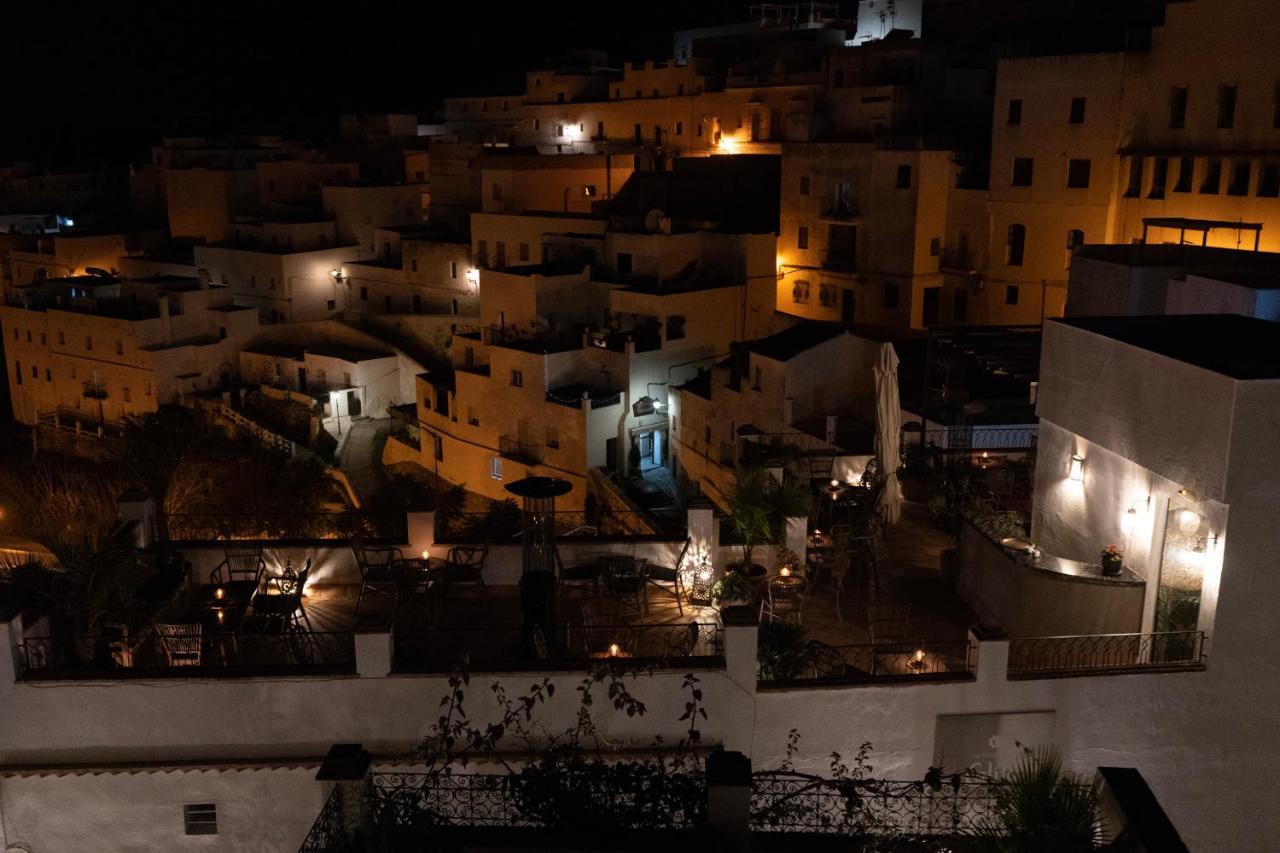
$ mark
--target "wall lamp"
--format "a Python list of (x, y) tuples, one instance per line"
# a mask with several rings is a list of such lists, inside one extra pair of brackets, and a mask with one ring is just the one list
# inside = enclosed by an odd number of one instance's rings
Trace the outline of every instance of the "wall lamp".
[(1073, 454), (1070, 461), (1069, 474), (1070, 479), (1078, 482), (1083, 480), (1084, 465), (1085, 461), (1084, 457), (1079, 454)]

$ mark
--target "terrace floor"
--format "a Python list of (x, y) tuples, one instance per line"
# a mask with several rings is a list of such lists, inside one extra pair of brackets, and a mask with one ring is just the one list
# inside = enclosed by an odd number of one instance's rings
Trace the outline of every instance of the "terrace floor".
[[(939, 556), (953, 541), (934, 526), (925, 505), (906, 502), (901, 521), (886, 538), (879, 564), (879, 599), (882, 604), (911, 605), (906, 640), (956, 641), (965, 639), (967, 629), (977, 619), (942, 578)], [(498, 633), (517, 630), (521, 624), (520, 589), (513, 586), (491, 586), (483, 595), (471, 588), (449, 592), (429, 618), (426, 607), (417, 601), (404, 605), (396, 615), (397, 626), (429, 626), (434, 630), (474, 632), (477, 640), (485, 629)], [(838, 610), (835, 594), (828, 589), (815, 591), (804, 604), (802, 623), (812, 639), (831, 645), (868, 644), (868, 605), (872, 602), (875, 586), (869, 572), (862, 571), (847, 579)], [(358, 620), (355, 614), (359, 585), (323, 585), (310, 587), (303, 606), (315, 631), (342, 631), (388, 624), (393, 614), (393, 601), (382, 595), (366, 595)], [(686, 625), (690, 622), (718, 622), (718, 608), (685, 603), (681, 614), (670, 592), (650, 586), (645, 613), (624, 607), (619, 622), (628, 625)], [(582, 622), (582, 604), (595, 596), (589, 588), (568, 590), (561, 604), (560, 622), (575, 624)]]

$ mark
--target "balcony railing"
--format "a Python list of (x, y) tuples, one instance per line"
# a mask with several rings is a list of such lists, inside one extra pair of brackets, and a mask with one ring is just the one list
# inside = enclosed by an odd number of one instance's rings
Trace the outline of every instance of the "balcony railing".
[(528, 464), (538, 464), (542, 461), (539, 450), (535, 445), (522, 442), (513, 436), (505, 435), (499, 437), (499, 452), (503, 457)]
[(17, 647), (22, 679), (26, 680), (128, 679), (133, 678), (205, 678), (287, 675), (322, 675), (353, 674), (355, 670), (354, 635), (350, 632), (233, 633), (201, 635), (198, 654), (188, 653), (185, 666), (171, 663), (157, 637), (149, 634), (132, 643), (126, 638), (102, 636), (55, 636), (25, 637)]
[(836, 252), (829, 252), (824, 253), (822, 265), (824, 269), (836, 271), (853, 272), (857, 271), (857, 265), (856, 256), (851, 252), (844, 251)]
[(979, 425), (965, 425), (925, 430), (924, 442), (936, 451), (965, 453), (975, 451), (1030, 452), (1035, 450), (1038, 442), (1038, 428), (1034, 426), (1020, 427), (987, 427)]
[(856, 205), (850, 202), (841, 203), (833, 202), (829, 202), (824, 206), (821, 218), (825, 220), (840, 221), (851, 221), (859, 217), (860, 213)]
[(1019, 638), (1010, 640), (1007, 674), (1011, 678), (1041, 678), (1091, 674), (1198, 669), (1203, 667), (1205, 633), (1200, 631)]
[(718, 622), (670, 624), (562, 625), (542, 631), (539, 637), (525, 628), (397, 628), (393, 637), (393, 669), (400, 673), (449, 673), (465, 659), (471, 671), (536, 671), (566, 669), (587, 669), (598, 663), (668, 663), (674, 666), (723, 666), (723, 645)]
[(377, 540), (406, 542), (406, 517), (401, 513), (381, 514), (349, 513), (220, 513), (172, 514), (167, 515), (168, 538), (173, 541), (274, 540), (348, 540), (358, 534)]
[[(663, 540), (684, 539), (688, 517), (683, 513), (669, 517), (659, 512), (600, 510), (591, 513), (573, 510), (560, 510), (553, 514), (556, 539), (572, 540), (653, 538)], [(524, 534), (525, 517), (519, 510), (509, 512), (494, 512), (476, 513), (460, 512), (438, 513), (436, 517), (436, 540), (441, 543), (490, 542), (519, 542)]]
[(794, 651), (773, 657), (761, 654), (761, 684), (795, 684), (799, 683), (848, 684), (866, 682), (903, 681), (907, 682), (944, 679), (971, 679), (976, 671), (976, 649), (967, 639), (961, 641), (843, 645), (831, 645), (813, 642)]
[(342, 792), (341, 786), (335, 786), (300, 848), (298, 853), (329, 853), (340, 849), (347, 841), (344, 831)]
[(92, 399), (103, 400), (108, 398), (108, 390), (105, 382), (89, 380), (83, 382), (83, 397)]

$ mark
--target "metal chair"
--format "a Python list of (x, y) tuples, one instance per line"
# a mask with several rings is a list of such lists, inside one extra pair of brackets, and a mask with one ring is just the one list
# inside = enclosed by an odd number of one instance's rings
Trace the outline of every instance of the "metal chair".
[(199, 623), (179, 624), (155, 623), (154, 628), (166, 661), (166, 665), (171, 667), (200, 666), (202, 661), (203, 637), (203, 626)]
[(398, 605), (399, 587), (395, 563), (404, 559), (400, 549), (391, 547), (368, 547), (362, 536), (358, 534), (351, 539), (350, 547), (361, 575), (361, 583), (354, 614), (358, 616), (363, 599), (367, 592), (388, 597), (393, 601), (393, 606)]
[(647, 588), (646, 575), (647, 561), (643, 558), (621, 555), (606, 555), (598, 558), (603, 566), (609, 589), (615, 595), (621, 597), (634, 597), (636, 607), (640, 614), (647, 613)]
[(619, 642), (616, 636), (620, 615), (620, 606), (617, 599), (593, 599), (584, 602), (582, 606), (582, 635), (584, 651), (588, 656), (602, 652), (612, 643)]
[(210, 576), (211, 583), (225, 588), (233, 598), (246, 602), (262, 589), (266, 566), (263, 546), (251, 543), (237, 543), (224, 548), (224, 559), (213, 571)]
[(781, 578), (772, 578), (767, 585), (765, 594), (762, 598), (759, 617), (762, 622), (767, 617), (769, 621), (792, 621), (797, 625), (802, 624), (802, 613), (805, 595), (802, 584), (783, 582)]
[(837, 554), (832, 563), (829, 575), (829, 581), (834, 596), (834, 600), (838, 621), (843, 621), (841, 606), (844, 589), (845, 580), (849, 570), (851, 558), (847, 549)]
[(691, 538), (687, 538), (673, 567), (658, 565), (647, 563), (645, 578), (646, 583), (662, 589), (666, 589), (674, 595), (679, 614), (683, 615), (683, 598), (687, 597), (684, 592), (684, 582), (681, 570), (682, 566), (692, 542)]
[(482, 595), (487, 595), (483, 574), (489, 546), (484, 546), (455, 546), (449, 550), (444, 566), (440, 570), (440, 578), (446, 589), (455, 586), (471, 586), (477, 588)]

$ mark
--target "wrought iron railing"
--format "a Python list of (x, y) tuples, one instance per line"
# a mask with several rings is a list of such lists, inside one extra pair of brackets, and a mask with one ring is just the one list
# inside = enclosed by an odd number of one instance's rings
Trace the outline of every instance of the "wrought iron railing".
[(499, 437), (499, 453), (504, 457), (529, 464), (538, 464), (542, 461), (537, 447), (533, 444), (522, 442), (516, 437), (508, 435), (504, 435)]
[(471, 671), (529, 671), (588, 668), (601, 663), (673, 665), (717, 665), (722, 662), (723, 644), (720, 624), (713, 622), (685, 622), (664, 624), (567, 624), (535, 632), (521, 628), (400, 628), (393, 630), (393, 665), (396, 672), (450, 672), (465, 660)]
[(1205, 634), (1201, 631), (1171, 632), (1018, 638), (1010, 640), (1007, 673), (1010, 678), (1056, 677), (1065, 675), (1119, 672), (1162, 671), (1172, 669), (1197, 669), (1203, 666)]
[(53, 636), (25, 637), (18, 645), (18, 660), (23, 680), (74, 680), (108, 678), (203, 678), (281, 675), (318, 675), (351, 674), (355, 672), (354, 635), (350, 632), (296, 632), (278, 633), (230, 631), (225, 633), (206, 632), (193, 641), (180, 637), (170, 640), (170, 653), (158, 637), (149, 631), (135, 639), (124, 636)]
[(965, 425), (925, 430), (923, 441), (935, 451), (964, 453), (977, 451), (1030, 452), (1036, 449), (1038, 437), (1038, 428), (1034, 426), (1018, 427), (989, 427), (978, 425)]
[[(372, 775), (372, 799), (376, 821), (381, 825), (402, 826), (424, 825), (435, 826), (565, 828), (539, 796), (536, 780), (527, 781), (519, 774), (439, 773), (435, 774), (378, 772)], [(706, 803), (705, 782), (701, 774), (669, 773), (660, 777), (658, 785), (653, 778), (630, 779), (619, 774), (601, 778), (596, 784), (588, 784), (574, 792), (580, 804), (599, 800), (612, 815), (625, 815), (616, 829), (691, 829), (705, 821)], [(672, 809), (672, 791), (677, 788), (689, 794)]]
[(793, 651), (771, 656), (766, 648), (761, 650), (761, 682), (767, 684), (790, 684), (810, 682), (835, 683), (929, 680), (940, 678), (972, 678), (976, 668), (977, 648), (967, 640), (938, 642), (934, 641), (848, 645), (830, 645), (822, 643), (810, 643)]
[(328, 853), (339, 849), (343, 839), (342, 802), (340, 788), (335, 786), (300, 848), (298, 853)]
[(937, 789), (922, 782), (893, 781), (872, 779), (852, 780), (828, 779), (790, 771), (757, 772), (752, 779), (751, 830), (761, 832), (863, 835), (951, 836), (970, 833), (988, 826), (996, 807), (1000, 783), (944, 781)]
[(167, 536), (172, 541), (268, 540), (347, 540), (358, 534), (377, 540), (404, 542), (407, 536), (405, 515), (401, 514), (345, 513), (191, 513), (167, 515)]
[[(590, 512), (566, 510), (553, 512), (556, 539), (585, 540), (606, 538), (683, 538), (688, 517), (683, 513), (602, 510)], [(522, 541), (525, 530), (525, 519), (522, 513), (516, 510), (509, 512), (470, 513), (462, 512), (441, 513), (436, 515), (436, 541), (443, 543)]]

